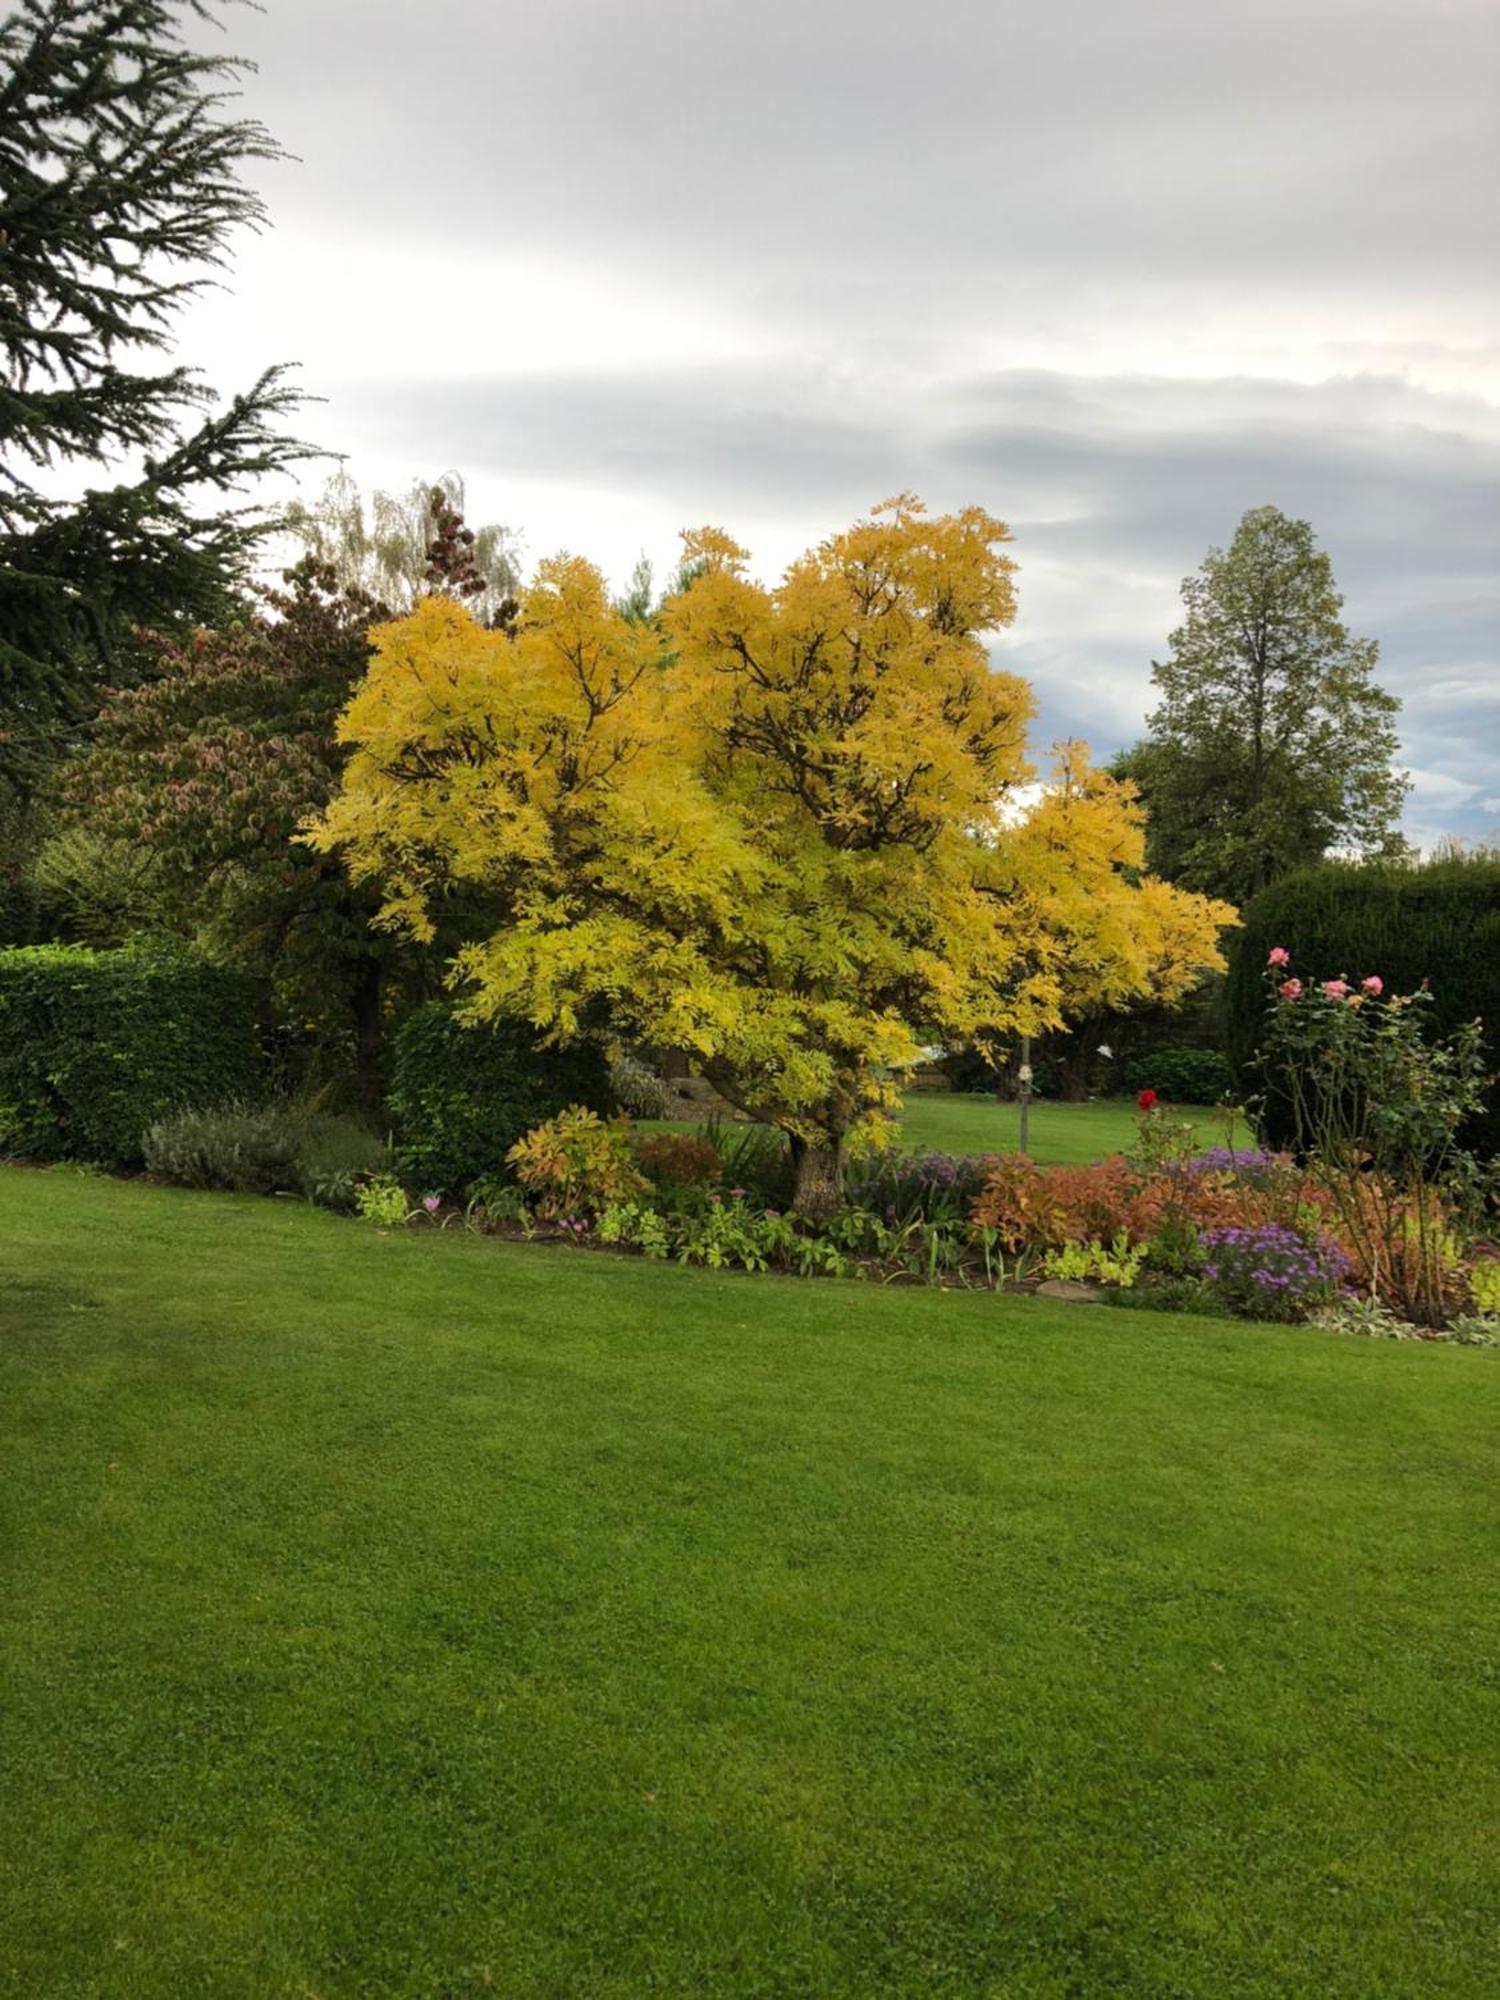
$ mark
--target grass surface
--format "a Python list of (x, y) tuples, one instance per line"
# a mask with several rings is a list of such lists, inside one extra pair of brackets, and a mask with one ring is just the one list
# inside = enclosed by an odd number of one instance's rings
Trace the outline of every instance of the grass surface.
[[(919, 1090), (906, 1095), (897, 1145), (903, 1150), (958, 1154), (1011, 1153), (1019, 1147), (1019, 1109), (989, 1096)], [(1083, 1164), (1129, 1150), (1136, 1136), (1137, 1107), (1134, 1098), (1101, 1100), (1077, 1104), (1040, 1099), (1031, 1105), (1028, 1138), (1029, 1153), (1041, 1164)], [(1224, 1112), (1204, 1107), (1181, 1107), (1185, 1116), (1198, 1124), (1202, 1147), (1224, 1143), (1228, 1129)], [(694, 1121), (640, 1121), (648, 1129), (691, 1131), (701, 1128)], [(1240, 1144), (1251, 1144), (1243, 1118), (1237, 1127)]]
[(1488, 1996), (1495, 1991), (1500, 1750), (1496, 1356), (990, 1297), (724, 1276), (455, 1236), (379, 1234), (303, 1207), (0, 1169), (0, 1677), (0, 1992), (22, 1996), (714, 1996)]
[[(912, 1091), (904, 1100), (900, 1143), (904, 1149), (962, 1154), (1015, 1152), (1019, 1145), (1019, 1107), (984, 1096)], [(1042, 1164), (1083, 1164), (1129, 1150), (1136, 1139), (1138, 1111), (1133, 1097), (1077, 1103), (1037, 1100), (1030, 1107), (1028, 1145), (1031, 1156)], [(1210, 1108), (1183, 1107), (1183, 1115), (1198, 1124), (1203, 1148), (1224, 1142), (1225, 1115)], [(1239, 1122), (1241, 1143), (1248, 1143), (1244, 1121)]]

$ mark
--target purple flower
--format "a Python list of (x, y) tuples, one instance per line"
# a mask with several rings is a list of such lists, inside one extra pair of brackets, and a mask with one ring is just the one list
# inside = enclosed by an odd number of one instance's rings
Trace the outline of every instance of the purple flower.
[(1251, 1318), (1298, 1318), (1330, 1296), (1347, 1270), (1347, 1260), (1338, 1246), (1325, 1238), (1310, 1242), (1294, 1230), (1278, 1223), (1206, 1231), (1201, 1240), (1205, 1251), (1204, 1277), (1221, 1291), (1230, 1305)]
[(435, 1193), (424, 1196), (422, 1200), (422, 1206), (428, 1214), (434, 1214), (441, 1208), (441, 1197)]

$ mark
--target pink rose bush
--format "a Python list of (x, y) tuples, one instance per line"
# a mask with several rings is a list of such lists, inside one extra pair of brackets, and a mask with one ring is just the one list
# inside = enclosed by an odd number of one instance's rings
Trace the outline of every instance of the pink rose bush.
[(1344, 975), (1311, 983), (1282, 975), (1291, 958), (1278, 947), (1266, 964), (1269, 1010), (1259, 1061), (1265, 1083), (1259, 1119), (1279, 1124), (1331, 1237), (1340, 1244), (1352, 1284), (1409, 1324), (1440, 1330), (1459, 1308), (1470, 1255), (1463, 1246), (1480, 1229), (1493, 1184), (1461, 1143), (1463, 1126), (1483, 1106), (1488, 1080), (1479, 1021), (1468, 1023), (1442, 1038), (1434, 1030), (1431, 991), (1388, 995), (1379, 973), (1366, 974), (1355, 989)]

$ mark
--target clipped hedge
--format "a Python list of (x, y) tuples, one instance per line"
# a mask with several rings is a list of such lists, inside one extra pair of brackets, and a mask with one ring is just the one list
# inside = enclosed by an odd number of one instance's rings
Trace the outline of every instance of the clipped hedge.
[[(1261, 1086), (1254, 1064), (1264, 1017), (1266, 959), (1271, 948), (1280, 945), (1292, 952), (1293, 970), (1304, 979), (1379, 974), (1389, 990), (1410, 991), (1427, 979), (1435, 996), (1434, 1028), (1441, 1033), (1477, 1016), (1484, 1021), (1491, 1060), (1500, 1069), (1500, 854), (1444, 856), (1429, 862), (1404, 866), (1330, 863), (1289, 876), (1254, 899), (1242, 913), (1244, 927), (1232, 935), (1227, 1001), (1229, 1053), (1239, 1088), (1253, 1091)], [(1485, 1158), (1500, 1153), (1500, 1092), (1492, 1092), (1488, 1111), (1464, 1133), (1465, 1142)], [(1284, 1136), (1273, 1117), (1266, 1136), (1276, 1143)]]
[(1232, 1077), (1228, 1059), (1218, 1050), (1168, 1046), (1131, 1058), (1123, 1067), (1123, 1084), (1131, 1093), (1150, 1088), (1169, 1103), (1191, 1105), (1217, 1105), (1232, 1094)]
[(53, 1159), (75, 1158), (121, 1167), (140, 1163), (146, 1130), (167, 1114), (182, 1107), (253, 1098), (264, 1088), (263, 1059), (258, 1040), (250, 979), (176, 948), (97, 951), (77, 946), (45, 945), (0, 950), (0, 1155)]
[(404, 1021), (396, 1036), (390, 1105), (397, 1136), (397, 1167), (404, 1180), (421, 1191), (459, 1196), (477, 1180), (510, 1176), (504, 1155), (527, 1132), (575, 1103), (606, 1115), (614, 1109), (607, 1062), (597, 1046), (581, 1042), (562, 1049), (541, 1049), (536, 1032), (526, 1022), (507, 1020), (484, 1026), (462, 1026), (446, 1003), (434, 1002), (417, 1010)]

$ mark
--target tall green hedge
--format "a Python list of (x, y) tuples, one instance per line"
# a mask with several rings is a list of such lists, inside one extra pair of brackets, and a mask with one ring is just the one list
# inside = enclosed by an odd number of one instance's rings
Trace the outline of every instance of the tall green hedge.
[(123, 1167), (140, 1163), (144, 1133), (158, 1119), (179, 1107), (212, 1105), (258, 1094), (265, 1085), (250, 980), (179, 949), (96, 951), (76, 946), (46, 945), (0, 950), (0, 1155), (54, 1159), (79, 1158)]
[(530, 1025), (510, 1019), (486, 1026), (462, 1026), (446, 1004), (434, 1001), (411, 1014), (397, 1032), (390, 1104), (398, 1140), (397, 1165), (404, 1178), (424, 1191), (458, 1195), (479, 1179), (506, 1176), (505, 1152), (528, 1131), (573, 1103), (606, 1113), (613, 1109), (606, 1059), (596, 1046), (583, 1042), (561, 1049), (543, 1049)]
[[(1435, 999), (1434, 1024), (1442, 1032), (1477, 1016), (1485, 1022), (1487, 1048), (1500, 1070), (1500, 855), (1448, 856), (1409, 866), (1330, 863), (1289, 876), (1254, 899), (1243, 912), (1243, 928), (1232, 936), (1227, 1002), (1229, 1054), (1241, 1088), (1260, 1087), (1253, 1063), (1264, 1015), (1266, 958), (1273, 947), (1282, 945), (1292, 953), (1292, 971), (1304, 979), (1379, 974), (1390, 991), (1412, 990), (1427, 979)], [(1465, 1133), (1466, 1142), (1485, 1157), (1500, 1153), (1500, 1091), (1493, 1091), (1488, 1112)]]

